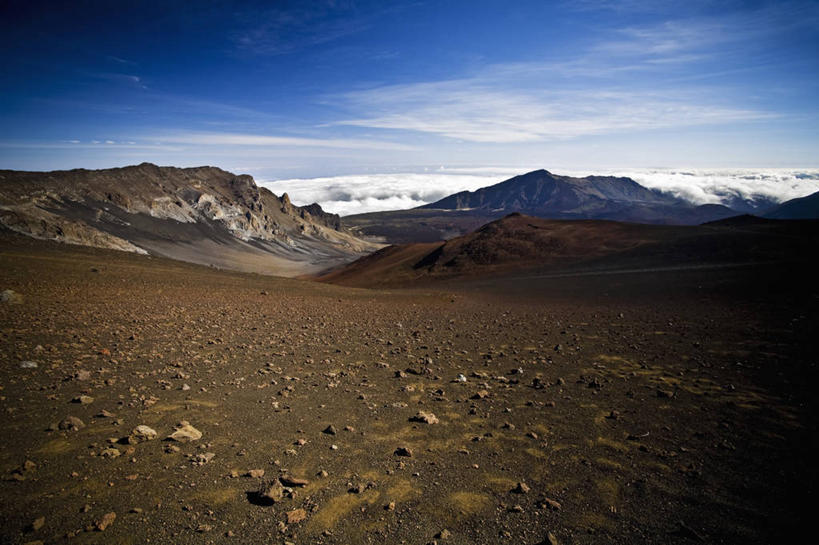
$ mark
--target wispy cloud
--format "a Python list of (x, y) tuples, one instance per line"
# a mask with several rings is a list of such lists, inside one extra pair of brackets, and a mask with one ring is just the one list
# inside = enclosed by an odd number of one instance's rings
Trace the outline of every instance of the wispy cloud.
[[(502, 143), (530, 142), (657, 129), (729, 124), (773, 118), (773, 114), (751, 103), (727, 99), (727, 93), (716, 85), (681, 84), (691, 73), (704, 74), (703, 67), (708, 65), (712, 76), (721, 56), (731, 54), (733, 45), (744, 43), (771, 32), (758, 12), (739, 18), (704, 17), (672, 20), (638, 26), (632, 25), (611, 30), (582, 50), (549, 60), (493, 64), (463, 78), (381, 86), (347, 93), (327, 100), (347, 108), (352, 115), (333, 124), (367, 128), (420, 132), (471, 142)], [(675, 71), (669, 67), (685, 67), (684, 71)]]
[(261, 55), (280, 55), (304, 48), (327, 43), (365, 30), (370, 25), (368, 15), (357, 12), (353, 5), (345, 2), (321, 1), (307, 3), (301, 6), (288, 5), (284, 6), (273, 5), (264, 9), (253, 9), (237, 12), (234, 17), (239, 22), (239, 28), (233, 32), (232, 38), (238, 50)]
[(165, 143), (185, 144), (203, 146), (236, 147), (304, 147), (369, 150), (389, 150), (406, 151), (414, 148), (407, 145), (388, 141), (342, 138), (336, 139), (265, 135), (205, 132), (187, 132), (154, 136), (150, 138)]
[(593, 91), (505, 90), (500, 82), (479, 78), (390, 86), (346, 94), (343, 98), (352, 109), (368, 115), (337, 122), (349, 126), (416, 131), (436, 134), (465, 141), (507, 143), (569, 138), (627, 131), (726, 123), (767, 118), (770, 114), (754, 110), (714, 104), (692, 93), (664, 93), (616, 90)]

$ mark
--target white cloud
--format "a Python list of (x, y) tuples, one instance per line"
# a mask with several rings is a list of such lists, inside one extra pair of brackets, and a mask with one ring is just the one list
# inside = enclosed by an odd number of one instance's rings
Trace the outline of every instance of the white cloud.
[(228, 147), (308, 147), (346, 149), (384, 150), (396, 150), (405, 151), (413, 149), (412, 147), (394, 142), (347, 138), (339, 139), (293, 137), (231, 133), (193, 132), (152, 137), (150, 138), (167, 143)]
[(301, 205), (317, 202), (327, 211), (344, 215), (387, 210), (394, 210), (412, 208), (438, 200), (452, 193), (467, 190), (473, 190), (497, 183), (509, 177), (509, 174), (472, 174), (439, 171), (432, 173), (409, 173), (358, 175), (305, 179), (292, 179), (258, 182), (278, 195), (287, 192), (294, 204)]
[[(610, 174), (630, 177), (645, 187), (667, 192), (696, 204), (728, 204), (733, 198), (747, 201), (768, 200), (779, 202), (807, 195), (819, 191), (819, 169), (632, 169), (614, 171)], [(576, 175), (586, 175), (594, 173), (582, 171), (571, 174)]]
[[(477, 168), (441, 169), (434, 172), (358, 175), (305, 179), (289, 179), (258, 182), (277, 194), (287, 192), (294, 204), (303, 205), (318, 202), (325, 210), (343, 215), (388, 210), (406, 209), (433, 202), (453, 193), (489, 186), (533, 169), (496, 168)], [(630, 177), (644, 186), (668, 192), (696, 204), (725, 203), (734, 198), (751, 201), (763, 199), (778, 202), (807, 195), (819, 190), (819, 169), (746, 169), (724, 170), (684, 169), (633, 169), (629, 170), (562, 171), (554, 173), (577, 176), (604, 174)]]

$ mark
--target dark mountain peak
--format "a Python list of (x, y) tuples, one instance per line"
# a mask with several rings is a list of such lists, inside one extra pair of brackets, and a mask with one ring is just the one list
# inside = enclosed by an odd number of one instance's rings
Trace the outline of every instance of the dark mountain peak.
[(540, 169), (516, 176), (497, 184), (472, 191), (460, 192), (419, 208), (425, 209), (468, 210), (500, 215), (512, 212), (520, 212), (538, 217), (558, 219), (607, 219), (651, 223), (697, 223), (737, 214), (732, 210), (722, 206), (699, 208), (672, 195), (649, 189), (629, 177), (597, 176), (576, 177), (554, 174), (544, 169)]

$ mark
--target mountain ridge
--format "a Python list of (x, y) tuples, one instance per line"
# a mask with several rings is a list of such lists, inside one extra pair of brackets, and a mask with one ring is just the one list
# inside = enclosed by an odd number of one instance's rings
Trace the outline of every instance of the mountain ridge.
[(250, 175), (237, 175), (213, 166), (181, 168), (142, 163), (119, 168), (95, 170), (80, 169), (46, 172), (0, 171), (0, 226), (31, 237), (139, 253), (148, 253), (227, 268), (291, 275), (307, 273), (353, 259), (376, 248), (373, 244), (358, 239), (342, 228), (339, 216), (325, 212), (316, 203), (302, 207), (293, 205), (286, 193), (279, 197), (256, 183)]

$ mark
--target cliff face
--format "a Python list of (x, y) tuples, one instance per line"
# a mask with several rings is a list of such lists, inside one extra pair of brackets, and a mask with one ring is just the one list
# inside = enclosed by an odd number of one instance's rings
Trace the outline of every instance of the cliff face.
[[(295, 274), (353, 259), (374, 249), (372, 244), (359, 240), (342, 229), (338, 215), (325, 213), (317, 203), (304, 207), (293, 206), (286, 194), (279, 197), (266, 189), (258, 187), (251, 176), (233, 174), (215, 167), (173, 168), (144, 163), (136, 166), (92, 171), (83, 169), (40, 173), (34, 172), (0, 171), (0, 225), (24, 235), (76, 244), (160, 255), (232, 268), (256, 270), (260, 267), (242, 267), (243, 258), (233, 266), (220, 256), (219, 246), (231, 253), (252, 254), (254, 263), (261, 263), (266, 253), (279, 264), (289, 260), (288, 273)], [(264, 272), (277, 272), (263, 268)]]

